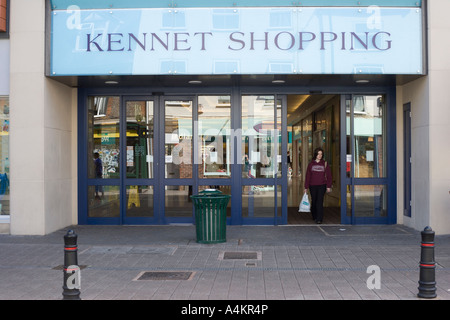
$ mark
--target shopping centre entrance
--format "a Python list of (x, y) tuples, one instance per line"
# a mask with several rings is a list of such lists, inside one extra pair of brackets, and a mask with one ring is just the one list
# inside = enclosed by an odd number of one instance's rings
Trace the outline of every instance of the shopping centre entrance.
[(385, 93), (356, 94), (278, 93), (247, 93), (237, 90), (228, 93), (165, 94), (159, 91), (148, 94), (127, 94), (126, 90), (122, 91), (79, 89), (81, 98), (79, 110), (79, 224), (163, 224), (194, 223), (194, 209), (190, 196), (212, 187), (232, 196), (227, 209), (227, 223), (236, 225), (251, 224), (260, 225), (312, 224), (311, 214), (298, 212), (300, 197), (303, 193), (304, 174), (314, 148), (321, 147), (333, 175), (333, 189), (324, 199), (325, 211), (323, 223), (328, 224), (390, 223), (396, 210), (388, 211), (389, 196), (387, 192), (389, 181), (396, 177), (388, 177), (388, 110)]

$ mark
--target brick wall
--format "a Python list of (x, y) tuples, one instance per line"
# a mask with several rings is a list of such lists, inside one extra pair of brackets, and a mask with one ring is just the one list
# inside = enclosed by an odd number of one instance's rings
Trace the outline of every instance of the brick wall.
[(7, 28), (7, 0), (0, 0), (0, 32), (6, 32)]

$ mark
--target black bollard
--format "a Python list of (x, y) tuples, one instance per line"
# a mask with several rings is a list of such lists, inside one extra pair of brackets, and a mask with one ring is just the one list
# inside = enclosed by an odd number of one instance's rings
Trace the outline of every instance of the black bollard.
[(418, 297), (423, 298), (434, 298), (437, 296), (436, 292), (435, 271), (436, 267), (434, 259), (434, 240), (435, 232), (431, 228), (427, 226), (421, 233), (422, 238), (421, 247), (420, 274), (419, 285), (418, 289), (419, 289)]
[(78, 267), (77, 250), (77, 236), (73, 230), (69, 230), (64, 237), (64, 267), (63, 271), (64, 275), (63, 292), (63, 300), (80, 300), (80, 292), (79, 287), (80, 281), (80, 268)]

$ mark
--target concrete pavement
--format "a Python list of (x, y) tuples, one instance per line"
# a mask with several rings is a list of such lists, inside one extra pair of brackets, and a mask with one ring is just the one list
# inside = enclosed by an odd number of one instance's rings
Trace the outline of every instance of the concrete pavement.
[[(417, 300), (421, 236), (420, 232), (401, 225), (363, 226), (325, 225), (297, 226), (227, 226), (227, 242), (219, 244), (200, 244), (195, 241), (195, 225), (178, 225), (174, 226), (71, 226), (45, 236), (22, 236), (0, 235), (0, 300), (62, 300), (64, 252), (64, 236), (70, 228), (78, 235), (78, 263), (81, 268), (81, 299), (89, 300), (254, 300)], [(437, 300), (450, 300), (450, 236), (436, 236), (435, 247)], [(369, 266), (378, 266), (380, 289), (368, 288), (368, 278), (377, 274), (368, 271)], [(378, 280), (372, 277), (369, 282), (373, 284)]]

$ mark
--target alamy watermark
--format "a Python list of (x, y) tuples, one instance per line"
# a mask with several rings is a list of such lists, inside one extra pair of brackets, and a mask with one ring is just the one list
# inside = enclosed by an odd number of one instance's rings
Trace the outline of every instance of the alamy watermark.
[(80, 289), (81, 287), (81, 274), (80, 267), (76, 265), (71, 265), (66, 268), (66, 270), (67, 274), (71, 274), (67, 277), (66, 282), (66, 287), (69, 289)]
[(371, 274), (368, 278), (366, 282), (367, 288), (371, 290), (376, 289), (381, 289), (381, 271), (379, 266), (375, 265), (370, 265), (367, 269), (366, 273)]

